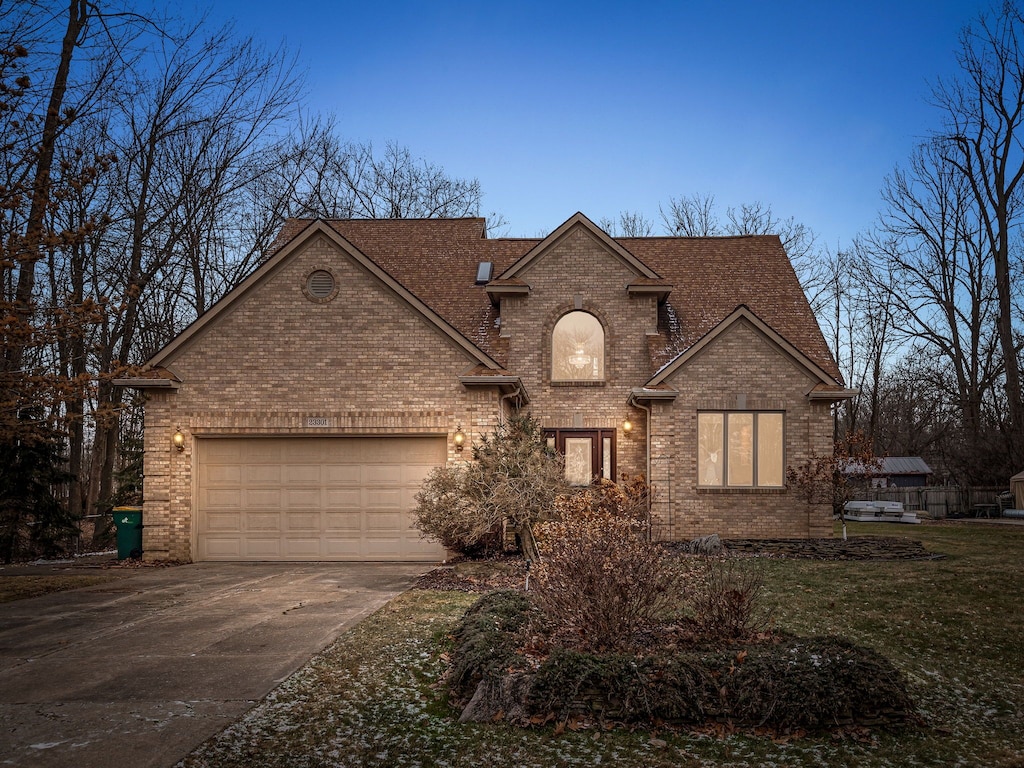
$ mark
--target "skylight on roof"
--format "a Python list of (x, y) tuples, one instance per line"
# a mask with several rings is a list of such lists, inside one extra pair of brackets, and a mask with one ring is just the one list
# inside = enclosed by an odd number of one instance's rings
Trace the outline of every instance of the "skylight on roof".
[(493, 269), (493, 263), (489, 261), (479, 263), (475, 281), (476, 285), (483, 285), (487, 283), (491, 280)]

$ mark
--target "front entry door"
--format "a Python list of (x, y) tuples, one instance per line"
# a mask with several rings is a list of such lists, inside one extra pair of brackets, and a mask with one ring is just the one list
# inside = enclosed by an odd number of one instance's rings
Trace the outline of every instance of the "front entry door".
[(544, 430), (548, 445), (564, 456), (566, 478), (571, 485), (588, 485), (598, 478), (615, 479), (615, 429), (576, 429), (568, 428)]

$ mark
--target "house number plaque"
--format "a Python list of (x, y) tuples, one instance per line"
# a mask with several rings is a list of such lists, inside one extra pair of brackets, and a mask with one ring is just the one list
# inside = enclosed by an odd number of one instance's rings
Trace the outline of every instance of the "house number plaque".
[(330, 419), (327, 417), (306, 417), (306, 427), (330, 427)]

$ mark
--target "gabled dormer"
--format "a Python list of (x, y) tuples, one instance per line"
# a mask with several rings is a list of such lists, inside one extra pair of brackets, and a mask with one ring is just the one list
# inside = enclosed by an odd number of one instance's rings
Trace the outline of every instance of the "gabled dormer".
[(518, 296), (529, 295), (531, 288), (527, 275), (533, 266), (540, 261), (560, 242), (580, 231), (584, 232), (603, 246), (611, 256), (626, 265), (636, 275), (623, 287), (630, 295), (643, 296), (655, 295), (661, 302), (670, 294), (672, 286), (648, 266), (641, 261), (582, 213), (577, 212), (550, 234), (487, 284), (486, 289), (494, 302), (498, 303), (503, 296)]

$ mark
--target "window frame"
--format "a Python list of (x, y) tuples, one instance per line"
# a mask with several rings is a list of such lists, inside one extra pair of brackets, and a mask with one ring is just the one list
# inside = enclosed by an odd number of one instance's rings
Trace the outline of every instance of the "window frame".
[[(599, 317), (592, 312), (582, 309), (572, 309), (561, 315), (553, 325), (549, 338), (548, 350), (550, 357), (548, 370), (551, 383), (558, 385), (574, 384), (591, 385), (602, 383), (607, 381), (606, 363), (607, 359), (607, 331), (604, 324)], [(582, 378), (562, 377), (556, 370), (556, 338), (560, 327), (567, 319), (577, 315), (585, 315), (592, 319), (601, 335), (599, 343), (594, 346), (600, 352), (600, 376)]]
[[(751, 410), (728, 410), (702, 409), (697, 412), (697, 487), (701, 489), (724, 490), (777, 490), (786, 488), (785, 474), (786, 458), (786, 426), (785, 411), (777, 409)], [(750, 445), (751, 483), (730, 484), (730, 452), (735, 450), (730, 446), (730, 433), (729, 428), (730, 416), (751, 416), (752, 434)], [(779, 448), (781, 473), (778, 484), (761, 483), (761, 441), (760, 437), (761, 425), (761, 416), (778, 416), (780, 420)], [(718, 438), (722, 457), (722, 465), (719, 470), (720, 482), (715, 484), (704, 482), (702, 475), (703, 466), (700, 454), (702, 434), (701, 419), (704, 415), (721, 416), (721, 433)]]

